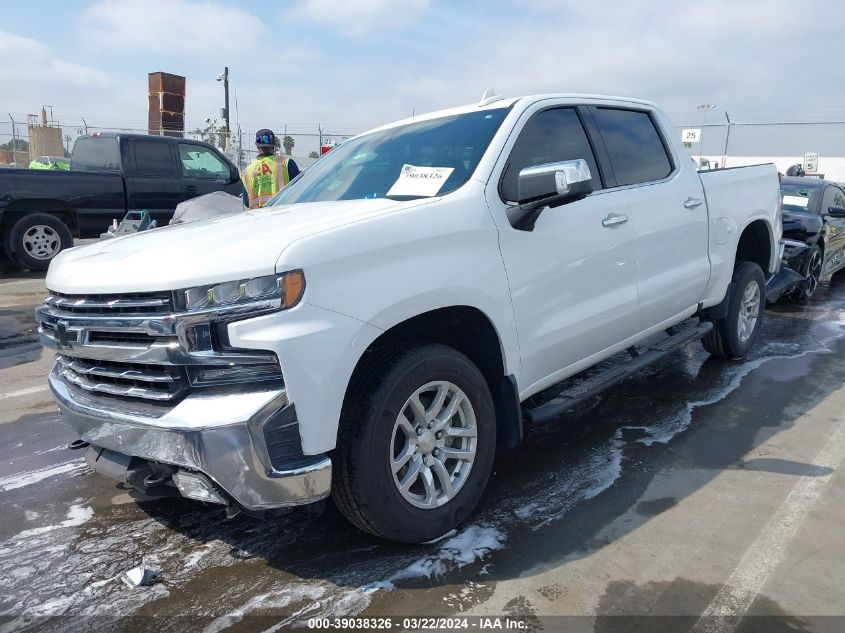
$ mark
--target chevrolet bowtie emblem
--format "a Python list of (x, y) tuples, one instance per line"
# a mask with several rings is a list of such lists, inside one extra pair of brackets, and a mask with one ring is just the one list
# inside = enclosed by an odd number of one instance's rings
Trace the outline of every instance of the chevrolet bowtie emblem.
[(64, 347), (70, 347), (69, 338), (68, 340), (67, 324), (66, 322), (58, 321), (55, 327), (56, 339), (58, 340), (59, 346)]

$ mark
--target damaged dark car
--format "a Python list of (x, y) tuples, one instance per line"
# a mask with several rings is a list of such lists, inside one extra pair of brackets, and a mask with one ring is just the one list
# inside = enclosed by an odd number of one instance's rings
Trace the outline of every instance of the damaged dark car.
[(783, 177), (781, 184), (781, 191), (783, 210), (783, 237), (784, 245), (783, 268), (780, 274), (769, 282), (768, 301), (775, 301), (781, 297), (803, 302), (809, 301), (815, 293), (820, 281), (845, 267), (845, 190), (836, 183), (816, 178), (802, 177)]

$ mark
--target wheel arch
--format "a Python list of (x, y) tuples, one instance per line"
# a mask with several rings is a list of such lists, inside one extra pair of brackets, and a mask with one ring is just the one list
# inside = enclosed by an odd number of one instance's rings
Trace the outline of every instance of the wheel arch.
[(775, 233), (770, 223), (762, 219), (755, 219), (748, 223), (741, 232), (737, 245), (734, 266), (743, 261), (756, 262), (767, 275), (775, 271), (777, 267), (776, 254), (772, 246), (775, 240)]
[(0, 218), (0, 234), (6, 234), (19, 219), (33, 213), (45, 213), (57, 217), (67, 226), (74, 238), (80, 238), (80, 231), (74, 208), (66, 202), (56, 199), (32, 199), (30, 200), (16, 200), (5, 207)]
[(506, 357), (502, 341), (491, 319), (478, 308), (466, 305), (454, 305), (434, 309), (415, 315), (397, 323), (380, 334), (365, 350), (356, 364), (346, 390), (343, 403), (343, 418), (357, 402), (357, 395), (364, 389), (373, 369), (388, 355), (400, 349), (416, 345), (438, 343), (456, 349), (465, 355), (478, 367), (485, 379), (492, 395), (497, 419), (497, 431), (500, 446), (514, 447), (522, 440), (522, 419), (515, 376), (506, 374)]

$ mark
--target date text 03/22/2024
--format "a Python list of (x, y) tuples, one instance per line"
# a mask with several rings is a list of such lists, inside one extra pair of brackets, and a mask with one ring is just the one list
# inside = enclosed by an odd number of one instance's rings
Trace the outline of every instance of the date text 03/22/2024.
[(308, 628), (319, 630), (387, 630), (400, 629), (406, 631), (476, 630), (523, 630), (527, 629), (527, 623), (522, 619), (510, 617), (478, 617), (408, 617), (400, 619), (387, 617), (361, 618), (313, 618), (308, 620)]

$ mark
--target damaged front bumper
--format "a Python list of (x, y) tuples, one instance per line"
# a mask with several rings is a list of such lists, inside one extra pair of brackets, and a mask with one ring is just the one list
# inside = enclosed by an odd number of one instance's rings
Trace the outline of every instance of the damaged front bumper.
[(792, 240), (782, 240), (780, 244), (780, 257), (781, 265), (779, 271), (767, 280), (766, 296), (768, 303), (774, 303), (794, 288), (805, 281), (805, 277), (798, 270), (803, 259), (803, 253), (809, 247), (805, 243)]
[(140, 406), (133, 410), (125, 406), (105, 407), (101, 397), (95, 397), (63, 381), (55, 366), (49, 377), (49, 384), (65, 421), (90, 445), (88, 461), (97, 471), (117, 479), (128, 480), (134, 466), (148, 465), (169, 480), (170, 476), (182, 494), (193, 498), (217, 503), (234, 501), (248, 510), (256, 511), (307, 504), (328, 497), (331, 485), (331, 460), (324, 455), (299, 457), (287, 463), (279, 463), (277, 445), (286, 441), (285, 433), (296, 426), (295, 408), (289, 403), (284, 389), (219, 393), (193, 393), (171, 408), (157, 414)]

